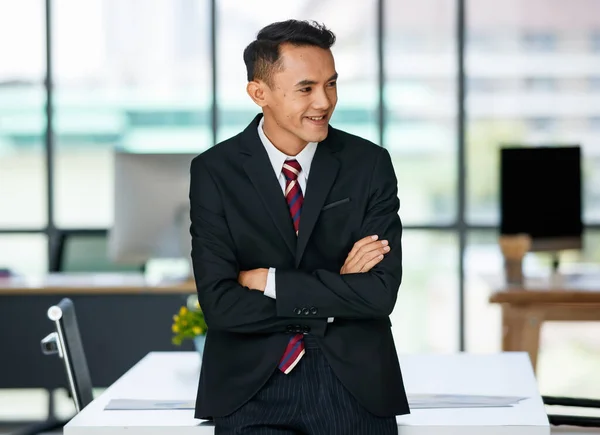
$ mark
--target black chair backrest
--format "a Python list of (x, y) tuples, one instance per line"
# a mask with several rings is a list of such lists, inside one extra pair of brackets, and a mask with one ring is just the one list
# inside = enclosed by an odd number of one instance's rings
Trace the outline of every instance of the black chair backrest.
[[(597, 428), (600, 427), (600, 417), (594, 416), (555, 414), (548, 414), (548, 418), (551, 425), (556, 426), (560, 426), (564, 425), (568, 426), (591, 427)], [(584, 408), (593, 408), (600, 409), (600, 400), (596, 399), (570, 397), (550, 396), (542, 396), (543, 402), (545, 405)]]
[(55, 306), (50, 307), (48, 311), (48, 317), (55, 322), (56, 331), (58, 335), (59, 354), (61, 354), (69, 383), (69, 387), (74, 401), (77, 413), (79, 412), (93, 400), (93, 388), (83, 345), (80, 334), (73, 301), (68, 298), (64, 298)]

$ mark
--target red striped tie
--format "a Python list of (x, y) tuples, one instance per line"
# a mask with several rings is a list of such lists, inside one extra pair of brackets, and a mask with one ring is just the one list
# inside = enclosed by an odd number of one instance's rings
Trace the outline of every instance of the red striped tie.
[[(284, 163), (282, 171), (286, 180), (285, 195), (288, 204), (296, 235), (298, 235), (298, 232), (303, 201), (303, 196), (301, 188), (298, 182), (298, 176), (301, 170), (301, 165), (295, 160), (288, 160)], [(305, 353), (303, 338), (303, 334), (295, 334), (291, 338), (281, 359), (279, 365), (279, 369), (286, 374), (290, 373), (295, 366)]]

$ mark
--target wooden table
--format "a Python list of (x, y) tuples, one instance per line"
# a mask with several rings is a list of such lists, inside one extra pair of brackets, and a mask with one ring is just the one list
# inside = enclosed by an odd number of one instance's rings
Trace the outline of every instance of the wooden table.
[(569, 275), (554, 275), (543, 278), (531, 279), (526, 279), (523, 285), (501, 286), (491, 295), (489, 302), (502, 304), (502, 321), (503, 325), (502, 350), (507, 351), (527, 351), (535, 371), (540, 343), (540, 330), (544, 321), (600, 321), (600, 273), (582, 273)]
[(99, 294), (103, 295), (114, 294), (192, 294), (196, 291), (194, 280), (174, 279), (150, 279), (139, 273), (53, 273), (39, 276), (24, 276), (4, 277), (0, 278), (0, 295), (16, 295), (21, 294), (25, 295), (54, 294)]

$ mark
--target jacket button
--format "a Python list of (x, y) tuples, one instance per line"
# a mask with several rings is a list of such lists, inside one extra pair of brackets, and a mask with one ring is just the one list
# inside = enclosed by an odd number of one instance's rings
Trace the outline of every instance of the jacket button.
[(303, 326), (303, 332), (307, 333), (310, 332), (311, 328), (308, 326)]
[(286, 328), (286, 332), (289, 333), (295, 332), (294, 331), (294, 329), (292, 325), (288, 325)]
[(302, 314), (307, 315), (310, 313), (308, 307), (307, 309), (306, 307), (302, 309)]
[(312, 315), (316, 315), (318, 311), (316, 307), (311, 307), (310, 310), (310, 312)]
[(294, 308), (294, 312), (296, 315), (300, 315), (302, 314), (302, 310), (299, 308)]

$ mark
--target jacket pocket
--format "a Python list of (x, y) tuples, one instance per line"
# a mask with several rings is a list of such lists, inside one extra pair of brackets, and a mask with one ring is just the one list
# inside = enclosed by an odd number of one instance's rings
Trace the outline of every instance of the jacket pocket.
[(324, 206), (321, 211), (323, 211), (328, 210), (337, 206), (350, 202), (350, 198), (348, 197), (343, 199), (329, 203)]

